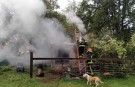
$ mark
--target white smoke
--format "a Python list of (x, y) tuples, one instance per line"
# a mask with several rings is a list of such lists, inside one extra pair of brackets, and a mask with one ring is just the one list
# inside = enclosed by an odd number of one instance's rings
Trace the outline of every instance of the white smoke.
[(0, 61), (4, 59), (5, 59), (9, 60), (11, 64), (13, 64), (17, 61), (29, 62), (29, 55), (24, 56), (19, 56), (17, 55), (26, 54), (27, 50), (36, 50), (36, 53), (40, 53), (36, 56), (49, 57), (53, 57), (52, 49), (49, 48), (53, 48), (53, 45), (51, 44), (55, 44), (58, 48), (62, 48), (69, 51), (73, 48), (65, 48), (63, 44), (66, 42), (69, 42), (70, 44), (70, 39), (64, 35), (62, 25), (56, 20), (58, 19), (52, 19), (44, 18), (44, 16), (46, 12), (46, 7), (43, 2), (42, 0), (0, 0), (0, 51)]
[(82, 20), (75, 14), (77, 13), (70, 11), (72, 12), (64, 12), (65, 16), (66, 14), (67, 20), (69, 23), (74, 23), (78, 28), (80, 32), (85, 33), (86, 31), (85, 27)]

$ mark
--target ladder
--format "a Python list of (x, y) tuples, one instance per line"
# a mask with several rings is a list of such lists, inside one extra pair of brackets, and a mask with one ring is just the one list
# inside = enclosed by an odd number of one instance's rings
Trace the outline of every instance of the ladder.
[[(81, 58), (79, 57), (79, 49), (78, 48), (80, 47), (78, 46), (78, 41), (80, 36), (82, 37), (82, 35), (81, 32), (80, 32), (75, 29), (75, 31), (74, 31), (75, 42), (76, 42), (76, 56), (77, 58)], [(78, 60), (77, 62), (78, 62), (78, 69), (79, 69), (79, 72), (81, 75), (82, 73), (86, 73), (86, 60)], [(82, 58), (85, 58), (85, 55), (84, 54)], [(85, 53), (84, 53), (85, 54)]]

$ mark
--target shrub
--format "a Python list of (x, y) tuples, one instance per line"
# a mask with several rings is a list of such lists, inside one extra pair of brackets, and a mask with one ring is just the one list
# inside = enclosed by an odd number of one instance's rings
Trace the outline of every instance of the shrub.
[(135, 34), (133, 34), (131, 38), (131, 40), (127, 45), (126, 50), (127, 48), (127, 56), (132, 58), (133, 57), (134, 59), (135, 55)]
[(113, 54), (113, 57), (124, 58), (126, 57), (126, 49), (123, 47), (124, 43), (123, 41), (117, 41), (116, 39), (112, 39), (112, 37), (107, 44), (106, 44), (102, 47), (103, 51), (104, 54), (105, 52), (105, 55), (112, 54)]
[(98, 58), (103, 57), (109, 57), (113, 58), (111, 57), (120, 58), (125, 58), (126, 56), (127, 51), (126, 50), (124, 47), (124, 42), (122, 41), (117, 41), (116, 39), (109, 37), (109, 39), (105, 39), (105, 38), (98, 39), (90, 40), (91, 43), (89, 44), (93, 49), (93, 56), (96, 57), (100, 57)]
[(4, 72), (12, 70), (11, 67), (12, 66), (1, 66), (0, 69), (0, 71)]

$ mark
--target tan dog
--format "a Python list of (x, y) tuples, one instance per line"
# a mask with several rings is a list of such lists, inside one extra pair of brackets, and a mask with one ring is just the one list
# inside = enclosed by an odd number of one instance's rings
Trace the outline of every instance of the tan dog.
[(96, 87), (100, 84), (98, 83), (103, 83), (100, 79), (99, 77), (95, 76), (93, 77), (87, 74), (84, 74), (83, 77), (84, 78), (88, 79), (87, 80), (87, 86), (89, 82), (91, 86), (91, 82), (94, 82), (96, 85)]

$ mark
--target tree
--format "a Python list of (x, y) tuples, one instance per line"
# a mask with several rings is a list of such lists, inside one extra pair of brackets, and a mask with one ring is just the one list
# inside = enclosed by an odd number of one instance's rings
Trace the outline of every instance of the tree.
[[(44, 17), (51, 18), (56, 18), (59, 22), (59, 23), (63, 25), (64, 29), (66, 35), (71, 36), (69, 37), (73, 39), (72, 40), (74, 39), (74, 29), (78, 28), (77, 27), (76, 25), (72, 23), (68, 23), (65, 15), (63, 14), (62, 14), (55, 9), (58, 9), (59, 7), (57, 1), (59, 0), (44, 0), (45, 5), (46, 5), (48, 10), (45, 15)], [(75, 1), (74, 2), (75, 4)]]
[(82, 19), (88, 32), (92, 32), (100, 36), (106, 33), (107, 34), (111, 35), (115, 37), (120, 40), (125, 40), (123, 41), (128, 42), (131, 35), (135, 30), (135, 21), (134, 23), (135, 17), (135, 1), (133, 0), (83, 0), (83, 1), (80, 6), (77, 12), (78, 16)]
[(73, 25), (68, 23), (66, 19), (66, 16), (61, 14), (56, 11), (50, 11), (46, 13), (45, 17), (50, 18), (55, 18), (63, 25), (65, 29), (65, 33), (70, 36), (73, 37), (73, 33), (74, 35), (73, 31), (73, 27), (72, 29)]
[(47, 7), (47, 9), (52, 10), (50, 11), (60, 8), (57, 2), (59, 0), (43, 0), (45, 4)]
[(75, 0), (69, 1), (71, 0), (68, 0), (68, 6), (66, 8), (67, 13), (68, 11), (77, 12), (78, 7), (76, 1)]

